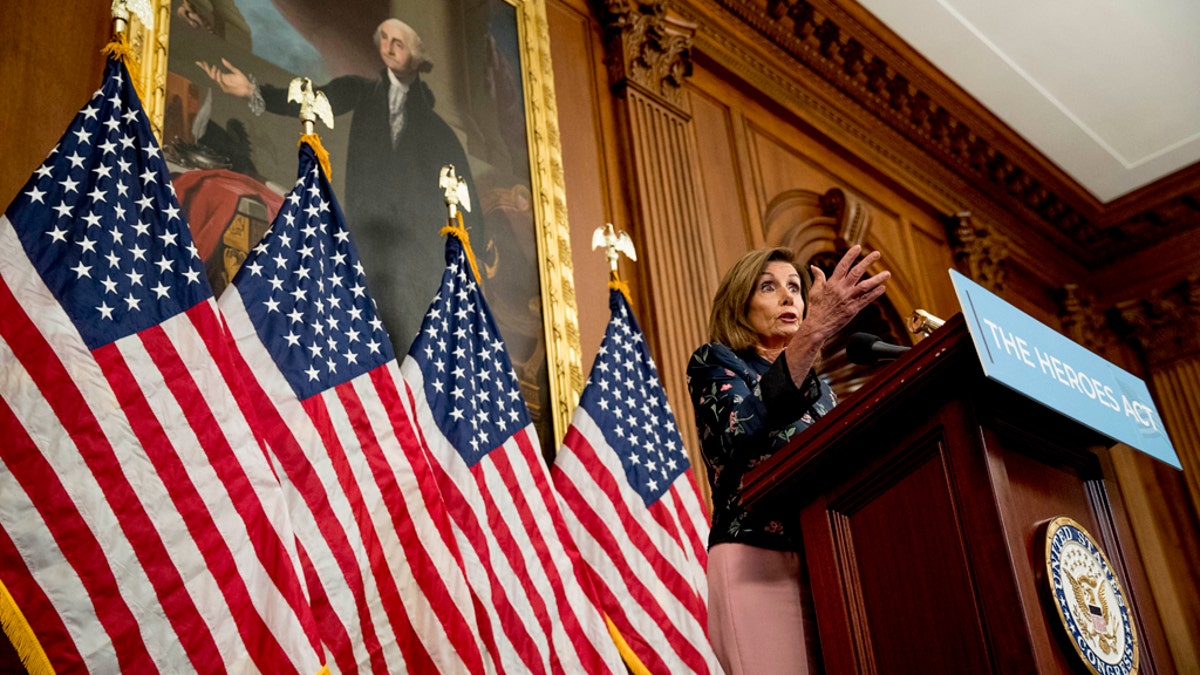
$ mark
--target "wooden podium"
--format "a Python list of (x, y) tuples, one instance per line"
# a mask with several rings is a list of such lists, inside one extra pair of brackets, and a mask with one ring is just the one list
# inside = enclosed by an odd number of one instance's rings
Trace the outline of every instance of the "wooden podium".
[(1069, 641), (1046, 588), (1045, 523), (1058, 516), (1068, 516), (1089, 531), (1106, 554), (1124, 589), (1137, 633), (1139, 673), (1176, 673), (1113, 475), (1105, 437), (985, 377), (963, 318), (959, 314), (894, 363), (883, 366), (866, 385), (747, 477), (744, 500), (750, 507), (776, 501), (794, 510), (801, 527), (826, 673), (1089, 673)]

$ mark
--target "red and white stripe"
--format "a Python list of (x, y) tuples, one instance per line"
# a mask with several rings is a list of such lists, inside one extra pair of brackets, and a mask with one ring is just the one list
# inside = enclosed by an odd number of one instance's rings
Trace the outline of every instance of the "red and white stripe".
[(656, 502), (647, 507), (639, 494), (630, 487), (618, 455), (606, 442), (600, 429), (582, 406), (576, 412), (551, 472), (556, 487), (562, 496), (568, 524), (583, 557), (595, 575), (605, 611), (638, 659), (652, 672), (722, 672), (707, 636), (707, 585), (705, 575), (707, 555), (704, 545), (708, 535), (707, 515), (690, 471), (678, 476), (670, 489)]
[(464, 559), (469, 583), (482, 602), (494, 641), (492, 653), (501, 672), (566, 673), (627, 672), (608, 631), (566, 526), (531, 424), (520, 430), (470, 468), (440, 431), (424, 394), (424, 380), (416, 361), (407, 357), (400, 368), (413, 394), (414, 419), (426, 445)]
[(343, 672), (493, 672), (490, 662), (484, 660), (473, 600), (433, 478), (410, 421), (407, 392), (395, 360), (301, 403), (255, 332), (236, 286), (228, 287), (219, 302), (240, 356), (245, 388), (260, 405), (259, 418), (284, 487), (297, 536), (308, 561), (313, 606), (331, 663)]
[(222, 375), (219, 363), (229, 357), (212, 300), (142, 332), (89, 352), (67, 315), (29, 263), (7, 217), (0, 217), (0, 454), (0, 576), (57, 670), (83, 668), (104, 672), (211, 671), (316, 673), (323, 665), (315, 627), (299, 578), (294, 538), (279, 485)]

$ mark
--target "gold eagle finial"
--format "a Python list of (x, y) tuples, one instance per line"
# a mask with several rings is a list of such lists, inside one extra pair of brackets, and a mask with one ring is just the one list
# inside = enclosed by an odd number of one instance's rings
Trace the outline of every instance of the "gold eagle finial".
[(603, 246), (609, 263), (611, 276), (616, 280), (617, 276), (619, 255), (623, 254), (631, 260), (636, 262), (637, 256), (632, 239), (628, 233), (624, 231), (616, 232), (614, 227), (610, 222), (599, 227), (593, 232), (592, 243), (593, 250)]
[(300, 104), (300, 111), (299, 118), (304, 127), (304, 134), (313, 134), (315, 121), (319, 119), (330, 129), (334, 129), (334, 116), (328, 99), (322, 91), (314, 91), (311, 79), (306, 77), (297, 77), (292, 80), (289, 85), (287, 100), (291, 102), (296, 102)]
[(449, 218), (454, 219), (456, 215), (456, 209), (460, 208), (467, 212), (471, 212), (471, 206), (469, 190), (465, 178), (457, 174), (455, 167), (450, 163), (441, 168), (439, 179), (439, 186), (443, 191), (444, 198), (449, 210)]

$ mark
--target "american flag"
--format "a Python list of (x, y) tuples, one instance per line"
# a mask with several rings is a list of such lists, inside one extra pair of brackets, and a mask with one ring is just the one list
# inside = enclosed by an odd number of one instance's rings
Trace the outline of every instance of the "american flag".
[(308, 143), (301, 145), (298, 179), (269, 230), (248, 257), (219, 302), (240, 351), (251, 397), (260, 402), (262, 427), (289, 499), (289, 509), (303, 554), (314, 609), (332, 665), (343, 672), (481, 672), (485, 670), (472, 597), (433, 478), (409, 417), (408, 395), (388, 339), (367, 289), (362, 267), (334, 194)]
[(678, 429), (641, 331), (622, 292), (610, 291), (611, 318), (586, 385), (551, 473), (565, 504), (567, 521), (584, 558), (596, 576), (604, 610), (638, 660), (652, 672), (722, 672), (707, 637), (706, 543), (709, 529), (707, 513), (696, 486)]
[(567, 673), (625, 672), (568, 532), (505, 346), (456, 235), (449, 236), (446, 247), (447, 267), (437, 294), (401, 369), (412, 388), (417, 424), (424, 437), (466, 566), (467, 576), (484, 609), (492, 640), (489, 649), (500, 672)]
[(25, 621), (5, 626), (27, 658), (41, 646), (53, 670), (102, 672), (215, 671), (316, 673), (322, 666), (322, 650), (302, 584), (294, 535), (279, 484), (226, 377), (232, 364), (227, 338), (158, 147), (122, 62), (109, 60), (101, 87), (74, 119), (59, 142), (0, 219), (0, 537), (0, 577)]

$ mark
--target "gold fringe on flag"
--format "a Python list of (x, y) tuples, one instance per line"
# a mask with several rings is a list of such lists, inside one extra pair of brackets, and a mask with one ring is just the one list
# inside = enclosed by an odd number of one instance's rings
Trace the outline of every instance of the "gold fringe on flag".
[(456, 210), (457, 226), (447, 225), (442, 228), (439, 234), (443, 236), (451, 235), (455, 236), (462, 242), (466, 256), (469, 262), (477, 283), (482, 287), (482, 282), (473, 252), (460, 210)]
[(626, 665), (633, 675), (650, 675), (648, 668), (644, 665), (633, 651), (620, 633), (618, 629), (606, 614), (605, 619), (610, 635)]
[(140, 87), (139, 65), (133, 54), (133, 51), (124, 33), (117, 33), (113, 38), (102, 50), (102, 54), (110, 59), (123, 62), (129, 74), (139, 101), (143, 101), (144, 97)]
[(312, 148), (328, 181), (332, 179), (330, 156), (327, 150), (323, 146), (317, 133), (303, 134), (299, 140), (298, 146), (302, 145), (306, 143)]
[(28, 622), (1, 580), (0, 582), (0, 628), (11, 642), (23, 665), (31, 675), (51, 675), (55, 672), (46, 654)]
[(619, 279), (614, 278), (608, 282), (608, 288), (611, 290), (619, 290), (624, 296), (627, 302), (632, 306), (631, 292), (627, 283)]

